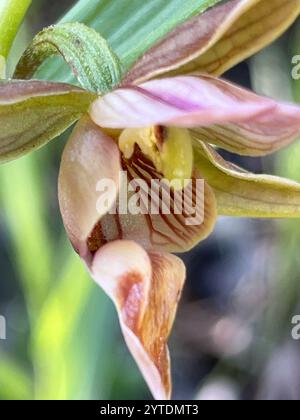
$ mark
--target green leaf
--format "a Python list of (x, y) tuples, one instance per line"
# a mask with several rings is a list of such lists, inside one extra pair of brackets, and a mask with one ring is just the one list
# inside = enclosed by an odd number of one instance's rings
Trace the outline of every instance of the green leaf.
[(33, 332), (33, 347), (35, 359), (35, 369), (41, 374), (37, 376), (38, 382), (35, 390), (37, 399), (65, 399), (72, 398), (72, 395), (68, 395), (73, 384), (69, 382), (72, 378), (71, 374), (74, 369), (74, 365), (70, 365), (71, 351), (67, 352), (65, 348), (69, 348), (69, 342), (73, 335), (76, 335), (76, 325), (85, 307), (93, 285), (79, 259), (75, 258), (73, 254), (69, 253), (64, 263), (63, 267), (56, 284), (52, 284), (52, 288), (43, 306), (39, 317), (36, 322)]
[[(63, 17), (62, 22), (78, 21), (86, 24), (101, 33), (118, 56), (126, 70), (149, 48), (152, 46), (179, 24), (217, 4), (223, 0), (153, 0), (149, 1), (139, 0), (81, 0)], [(63, 67), (62, 63), (56, 59), (51, 59), (51, 63), (46, 63), (38, 73), (38, 77), (49, 80), (57, 80), (72, 81), (67, 69)]]
[(300, 217), (300, 184), (283, 178), (267, 175), (258, 175), (250, 173), (226, 161), (218, 154), (214, 148), (200, 141), (195, 141), (194, 148), (195, 165), (199, 172), (213, 189), (217, 200), (218, 214), (223, 215), (231, 216), (275, 218), (292, 217)]
[(63, 132), (86, 112), (90, 103), (94, 99), (93, 95), (74, 86), (58, 83), (35, 81), (10, 81), (8, 82), (0, 82), (0, 124), (1, 128), (0, 137), (0, 162), (7, 161), (23, 155), (42, 146)]
[(11, 47), (13, 41), (21, 24), (27, 10), (31, 3), (31, 0), (1, 0), (0, 3), (0, 56), (7, 57)]
[(38, 34), (22, 56), (16, 69), (14, 77), (18, 79), (30, 79), (41, 64), (49, 57), (55, 55), (61, 55), (72, 70), (82, 87), (90, 91), (102, 94), (106, 93), (111, 90), (114, 86), (120, 82), (122, 73), (120, 61), (110, 48), (105, 40), (94, 30), (80, 23), (66, 23), (53, 26), (45, 29)]
[(24, 158), (4, 166), (0, 166), (0, 195), (2, 216), (8, 231), (13, 252), (13, 262), (27, 302), (30, 319), (37, 313), (38, 309), (47, 295), (50, 282), (53, 275), (53, 266), (50, 249), (52, 240), (50, 228), (48, 229), (47, 209), (48, 209), (47, 195), (49, 191), (45, 188), (46, 179), (40, 175), (46, 171), (46, 158), (41, 161), (39, 153), (38, 156), (29, 155)]
[(0, 378), (0, 388), (1, 400), (28, 400), (32, 399), (33, 393), (33, 385), (30, 377), (23, 367), (23, 366), (8, 354), (1, 351), (0, 354), (0, 369), (1, 373)]

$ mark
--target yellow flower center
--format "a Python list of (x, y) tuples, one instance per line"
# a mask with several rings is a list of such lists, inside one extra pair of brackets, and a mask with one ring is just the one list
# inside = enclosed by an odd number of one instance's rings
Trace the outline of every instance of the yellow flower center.
[(153, 126), (151, 127), (136, 129), (124, 129), (119, 138), (119, 147), (125, 158), (128, 159), (133, 155), (135, 145), (139, 146), (143, 154), (151, 160), (158, 172), (162, 173), (170, 182), (176, 180), (183, 181), (191, 178), (193, 169), (193, 156), (192, 139), (187, 129), (172, 127)]

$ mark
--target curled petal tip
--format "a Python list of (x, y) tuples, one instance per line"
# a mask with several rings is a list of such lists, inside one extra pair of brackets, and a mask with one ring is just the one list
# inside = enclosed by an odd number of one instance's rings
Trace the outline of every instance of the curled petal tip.
[(169, 254), (155, 253), (148, 254), (136, 243), (129, 241), (116, 241), (103, 246), (95, 255), (91, 268), (92, 275), (96, 282), (103, 288), (113, 301), (117, 309), (123, 334), (128, 347), (147, 383), (155, 399), (170, 399), (171, 392), (170, 360), (167, 342), (174, 320), (185, 277), (185, 267), (181, 260)]
[(91, 269), (95, 281), (99, 284), (114, 302), (120, 313), (122, 321), (129, 327), (134, 330), (140, 326), (140, 322), (144, 315), (148, 300), (152, 274), (152, 266), (148, 255), (144, 249), (132, 241), (119, 240), (111, 242), (101, 248), (95, 255)]

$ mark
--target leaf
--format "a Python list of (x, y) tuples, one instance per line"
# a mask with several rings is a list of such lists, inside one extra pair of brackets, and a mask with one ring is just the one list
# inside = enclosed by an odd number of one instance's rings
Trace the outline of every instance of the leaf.
[[(149, 1), (135, 0), (100, 0), (96, 1), (92, 0), (80, 0), (64, 17), (61, 22), (72, 22), (76, 21), (84, 23), (98, 31), (101, 35), (109, 44), (118, 56), (124, 66), (125, 70), (129, 68), (143, 53), (179, 24), (213, 6), (222, 0), (153, 0)], [(37, 73), (38, 78), (50, 80), (62, 80), (71, 82), (72, 80), (69, 73), (57, 58), (52, 60)]]
[[(19, 28), (21, 24), (27, 10), (31, 3), (31, 0), (1, 0), (0, 5), (0, 55), (6, 58), (10, 50), (12, 44)], [(0, 76), (1, 78), (1, 71)]]
[(26, 50), (20, 60), (17, 66), (14, 77), (18, 79), (30, 79), (46, 58), (55, 55), (61, 55), (70, 67), (83, 88), (90, 91), (103, 94), (111, 90), (121, 80), (121, 64), (118, 58), (113, 52), (105, 40), (94, 30), (80, 23), (66, 23), (53, 26), (45, 29), (35, 36), (33, 41)]
[(1, 351), (0, 354), (0, 368), (1, 372), (0, 381), (0, 394), (1, 400), (28, 400), (32, 399), (33, 391), (33, 386), (31, 378), (28, 373), (21, 364), (10, 355)]
[(18, 277), (29, 305), (28, 310), (31, 316), (36, 314), (47, 294), (53, 273), (51, 260), (52, 240), (49, 223), (46, 215), (48, 206), (47, 197), (48, 192), (45, 187), (46, 179), (41, 179), (41, 173), (45, 172), (47, 164), (44, 159), (40, 160), (40, 156), (27, 155), (25, 158), (0, 167), (1, 187), (0, 191), (1, 199), (1, 209), (10, 238), (11, 245), (13, 250), (13, 263), (18, 272)]
[[(72, 391), (75, 384), (72, 380), (76, 378), (77, 368), (81, 368), (82, 360), (86, 361), (83, 353), (80, 358), (74, 356), (74, 349), (70, 348), (70, 341), (79, 334), (77, 326), (79, 320), (87, 309), (89, 298), (93, 290), (93, 285), (79, 259), (74, 258), (74, 254), (71, 251), (67, 254), (60, 271), (57, 281), (52, 283), (52, 287), (48, 296), (44, 301), (39, 316), (35, 318), (35, 324), (33, 329), (32, 338), (35, 361), (36, 378), (35, 395), (35, 399), (56, 399), (63, 400), (73, 398)], [(55, 266), (55, 255), (52, 262)], [(74, 370), (74, 362), (77, 366)]]
[(59, 135), (77, 120), (78, 120), (87, 109), (94, 96), (76, 87), (70, 85), (47, 82), (33, 81), (10, 81), (8, 82), (0, 82), (0, 124), (1, 128), (0, 137), (0, 162), (4, 162), (21, 156), (44, 145), (52, 139)]
[(195, 166), (213, 189), (216, 196), (217, 202), (218, 214), (230, 216), (283, 218), (281, 217), (300, 217), (300, 184), (283, 178), (267, 175), (258, 175), (250, 173), (226, 161), (219, 155), (215, 149), (205, 143), (196, 141), (194, 145)]
[(257, 52), (280, 36), (295, 20), (300, 12), (300, 0), (230, 0), (186, 22), (167, 35), (164, 39), (141, 57), (126, 77), (127, 82), (140, 82), (161, 74), (172, 76), (202, 72), (216, 75), (220, 75), (230, 68)]

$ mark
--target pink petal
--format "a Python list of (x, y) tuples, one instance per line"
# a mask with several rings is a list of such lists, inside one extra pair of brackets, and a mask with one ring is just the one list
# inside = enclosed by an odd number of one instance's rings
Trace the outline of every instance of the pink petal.
[(195, 138), (218, 146), (224, 149), (241, 155), (252, 156), (262, 156), (270, 154), (277, 151), (290, 144), (299, 138), (300, 134), (300, 115), (299, 107), (293, 105), (276, 103), (278, 104), (271, 112), (258, 117), (249, 122), (244, 122), (224, 124), (216, 124), (209, 127), (201, 127), (191, 130)]
[(91, 268), (92, 275), (96, 282), (103, 288), (113, 301), (118, 312), (120, 323), (126, 343), (147, 383), (155, 399), (169, 399), (171, 394), (170, 362), (167, 342), (174, 320), (185, 277), (185, 269), (183, 263), (176, 257), (169, 254), (147, 254), (143, 249), (133, 242), (127, 241), (116, 241), (102, 247), (95, 255)]
[[(118, 148), (114, 140), (107, 136), (87, 117), (80, 120), (67, 144), (63, 154), (60, 170), (59, 181), (59, 200), (62, 217), (70, 239), (76, 249), (82, 256), (87, 252), (86, 241), (98, 220), (103, 216), (97, 207), (97, 202), (99, 199), (99, 193), (97, 189), (98, 182), (105, 178), (113, 181), (114, 185), (118, 186), (120, 166), (120, 156)], [(111, 189), (108, 199), (110, 205), (114, 205), (118, 191)]]
[[(270, 99), (261, 97), (230, 83), (210, 77), (203, 76), (201, 77), (179, 77), (154, 80), (143, 84), (138, 87), (130, 86), (121, 88), (98, 99), (91, 105), (90, 114), (94, 122), (100, 126), (112, 128), (139, 127), (145, 127), (153, 125), (173, 125), (184, 127), (208, 126), (214, 124), (241, 122), (251, 122), (257, 117), (269, 111), (268, 120), (272, 119), (272, 113), (276, 107), (276, 103)], [(300, 111), (295, 107), (296, 115), (292, 117), (300, 120)]]

